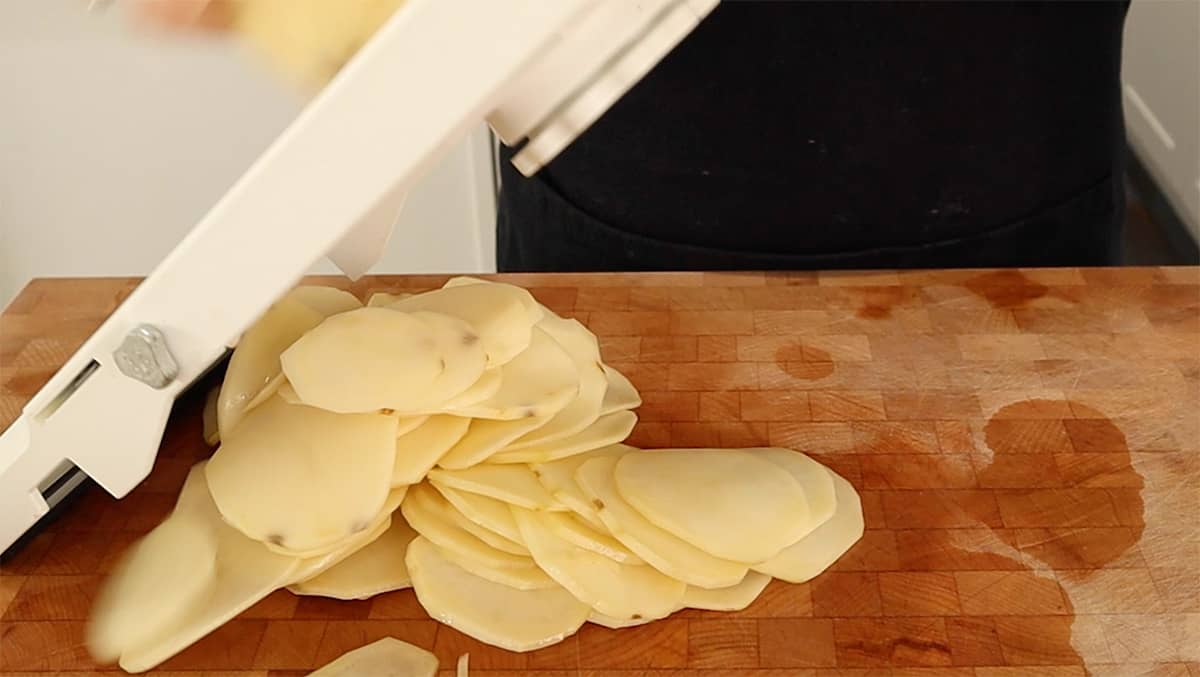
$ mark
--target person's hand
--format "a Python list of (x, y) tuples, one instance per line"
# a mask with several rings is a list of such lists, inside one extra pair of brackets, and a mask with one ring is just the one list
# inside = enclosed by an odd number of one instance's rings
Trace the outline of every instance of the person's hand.
[(228, 0), (135, 0), (135, 13), (140, 20), (155, 27), (176, 30), (225, 30), (231, 27), (233, 11)]

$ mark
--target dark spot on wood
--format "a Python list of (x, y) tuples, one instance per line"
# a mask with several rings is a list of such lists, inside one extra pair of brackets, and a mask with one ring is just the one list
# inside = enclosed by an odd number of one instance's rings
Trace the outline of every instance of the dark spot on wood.
[(592, 499), (592, 505), (598, 510), (605, 510), (605, 505), (602, 500), (598, 499)]
[(266, 540), (270, 543), (279, 546), (283, 546), (284, 540), (282, 535), (276, 533), (272, 533), (267, 535)]
[(983, 298), (993, 307), (999, 309), (1010, 309), (1022, 307), (1033, 301), (1046, 295), (1049, 290), (1047, 286), (1034, 282), (1017, 270), (1008, 269), (991, 272), (971, 278), (962, 285), (975, 294)]
[(891, 306), (868, 304), (859, 308), (856, 313), (857, 316), (866, 319), (883, 319), (891, 316)]
[(794, 378), (809, 381), (819, 380), (831, 376), (835, 370), (835, 366), (828, 352), (811, 346), (806, 346), (798, 342), (792, 344), (787, 344), (776, 350), (775, 358), (781, 369)]

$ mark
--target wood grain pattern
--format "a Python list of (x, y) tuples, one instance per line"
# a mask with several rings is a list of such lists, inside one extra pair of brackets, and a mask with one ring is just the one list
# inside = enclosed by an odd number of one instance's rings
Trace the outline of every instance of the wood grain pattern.
[[(363, 643), (388, 634), (433, 650), (448, 669), (459, 653), (470, 651), (473, 676), (754, 677), (1055, 677), (1148, 675), (1200, 677), (1200, 397), (1200, 268), (1084, 270), (507, 275), (557, 312), (577, 317), (599, 335), (605, 359), (625, 371), (646, 397), (632, 442), (650, 446), (778, 444), (815, 453), (861, 490), (867, 521), (867, 534), (832, 570), (804, 585), (773, 583), (749, 609), (729, 614), (690, 610), (642, 627), (615, 631), (589, 626), (558, 646), (526, 655), (485, 646), (427, 618), (409, 590), (355, 603), (274, 594), (160, 668), (163, 675), (299, 675)], [(200, 439), (198, 395), (179, 401), (152, 476), (120, 502), (93, 488), (0, 566), (0, 673), (88, 675), (112, 670), (93, 664), (80, 644), (90, 598), (117, 555), (168, 512), (189, 465), (211, 453)], [(134, 287), (137, 280), (35, 280), (0, 317), (0, 428), (8, 425), (20, 408)], [(445, 277), (403, 276), (329, 282), (359, 292), (432, 289)]]

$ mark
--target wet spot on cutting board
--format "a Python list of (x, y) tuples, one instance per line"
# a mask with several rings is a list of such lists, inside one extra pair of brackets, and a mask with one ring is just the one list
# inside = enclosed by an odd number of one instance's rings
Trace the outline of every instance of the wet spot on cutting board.
[(1032, 281), (1018, 270), (999, 270), (968, 279), (964, 284), (967, 289), (986, 300), (993, 307), (999, 309), (1010, 309), (1022, 307), (1033, 301), (1046, 295), (1049, 290), (1048, 286)]
[(878, 287), (863, 290), (862, 302), (855, 312), (858, 317), (866, 319), (885, 319), (891, 317), (893, 308), (902, 303), (912, 295), (912, 291), (903, 287)]
[(816, 381), (831, 376), (836, 368), (829, 353), (823, 350), (810, 346), (802, 346), (798, 340), (795, 344), (786, 344), (775, 351), (775, 362), (788, 374), (794, 378), (802, 380)]

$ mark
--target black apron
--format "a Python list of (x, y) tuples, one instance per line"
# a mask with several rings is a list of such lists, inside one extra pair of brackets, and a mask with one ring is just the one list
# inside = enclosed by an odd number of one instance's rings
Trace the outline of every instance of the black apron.
[(598, 121), (533, 178), (521, 177), (508, 162), (513, 150), (502, 148), (496, 261), (501, 271), (796, 269), (1097, 265), (1119, 263), (1124, 206), (1119, 58), (1126, 3), (904, 3), (726, 2)]

